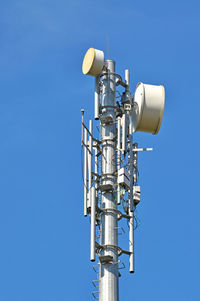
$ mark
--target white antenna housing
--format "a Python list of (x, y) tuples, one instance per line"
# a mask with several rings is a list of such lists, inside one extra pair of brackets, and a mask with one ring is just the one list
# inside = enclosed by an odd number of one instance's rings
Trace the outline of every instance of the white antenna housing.
[(103, 51), (92, 48), (90, 48), (86, 53), (84, 58), (82, 66), (82, 70), (83, 74), (88, 75), (95, 76), (95, 77), (99, 75), (101, 72), (104, 66), (104, 53)]
[(132, 113), (132, 117), (131, 119), (133, 128), (133, 132), (139, 131), (146, 132), (154, 134), (158, 133), (161, 125), (163, 116), (165, 100), (165, 90), (163, 86), (150, 85), (139, 83), (136, 89), (134, 99), (134, 107)]

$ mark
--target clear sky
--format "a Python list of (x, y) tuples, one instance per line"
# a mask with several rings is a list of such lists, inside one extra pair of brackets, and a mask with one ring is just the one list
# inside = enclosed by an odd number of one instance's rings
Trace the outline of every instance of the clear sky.
[[(139, 154), (139, 166), (142, 201), (137, 210), (140, 225), (135, 234), (136, 270), (135, 275), (130, 275), (127, 269), (122, 271), (120, 282), (120, 301), (170, 300), (193, 301), (200, 300), (199, 282), (200, 260), (200, 249), (199, 146), (199, 114), (200, 34), (199, 1), (160, 1), (153, 0), (133, 1), (86, 0), (82, 1), (46, 0), (0, 0), (0, 301), (39, 301), (92, 300), (91, 293), (93, 289), (91, 281), (96, 278), (89, 260), (89, 220), (83, 217), (83, 186), (81, 176), (80, 141), (81, 137), (80, 110), (83, 106), (86, 111), (86, 122), (93, 117), (93, 78), (81, 75), (82, 60), (87, 49), (93, 47), (103, 50), (108, 58), (106, 38), (109, 38), (109, 58), (116, 60), (116, 71), (123, 76), (125, 68), (130, 68), (131, 76), (131, 91), (133, 92), (137, 83), (164, 84), (166, 89), (166, 104), (162, 126), (158, 136), (138, 133), (133, 138), (142, 147), (155, 147), (153, 152)], [(127, 263), (127, 257), (122, 259)]]

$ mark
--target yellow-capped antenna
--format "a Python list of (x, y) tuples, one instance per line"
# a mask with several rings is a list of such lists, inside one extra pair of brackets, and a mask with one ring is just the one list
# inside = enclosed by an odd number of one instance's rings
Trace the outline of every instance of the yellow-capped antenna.
[(88, 75), (95, 76), (95, 77), (99, 75), (101, 72), (104, 66), (104, 53), (103, 51), (92, 48), (89, 48), (86, 53), (84, 58), (82, 66), (82, 70), (83, 74)]

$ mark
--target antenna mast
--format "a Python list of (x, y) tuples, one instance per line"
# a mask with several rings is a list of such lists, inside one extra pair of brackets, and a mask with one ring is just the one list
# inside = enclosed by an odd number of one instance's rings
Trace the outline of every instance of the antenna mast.
[[(130, 273), (134, 273), (134, 215), (135, 209), (140, 200), (140, 186), (138, 186), (138, 170), (137, 157), (138, 151), (151, 150), (153, 148), (138, 148), (137, 142), (133, 144), (133, 133), (136, 131), (142, 131), (157, 134), (161, 124), (164, 107), (164, 88), (160, 86), (145, 85), (139, 82), (135, 92), (134, 97), (131, 97), (130, 90), (130, 74), (129, 70), (125, 70), (125, 81), (123, 81), (121, 76), (115, 72), (115, 62), (112, 60), (104, 60), (104, 52), (93, 48), (90, 48), (85, 55), (82, 68), (84, 74), (95, 76), (94, 110), (94, 116), (95, 120), (99, 120), (100, 138), (96, 139), (93, 134), (93, 121), (89, 120), (89, 130), (84, 123), (84, 110), (82, 110), (82, 147), (84, 147), (84, 216), (91, 215), (90, 222), (91, 226), (90, 245), (90, 260), (95, 261), (98, 256), (98, 263), (93, 267), (97, 275), (97, 279), (92, 282), (96, 290), (92, 292), (94, 298), (103, 301), (119, 301), (119, 286), (118, 279), (120, 275), (119, 270), (119, 266), (125, 267), (119, 258), (123, 254), (129, 255), (129, 269)], [(118, 245), (118, 236), (120, 231), (124, 232), (123, 228), (118, 226), (118, 222), (122, 219), (128, 220), (129, 242), (129, 250), (125, 250)], [(116, 87), (121, 85), (124, 89), (120, 102), (116, 102)]]

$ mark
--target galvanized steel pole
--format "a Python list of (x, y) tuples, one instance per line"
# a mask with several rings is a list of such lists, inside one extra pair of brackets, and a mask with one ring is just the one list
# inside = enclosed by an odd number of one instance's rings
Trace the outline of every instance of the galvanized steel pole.
[(102, 79), (103, 84), (102, 113), (103, 117), (110, 116), (112, 119), (112, 123), (102, 125), (102, 177), (104, 185), (111, 185), (113, 189), (112, 191), (106, 191), (102, 193), (102, 209), (106, 209), (102, 217), (101, 234), (101, 245), (105, 247), (102, 252), (102, 256), (109, 255), (113, 258), (111, 263), (100, 263), (99, 301), (119, 301), (118, 286), (118, 252), (117, 248), (118, 244), (118, 240), (117, 215), (115, 211), (117, 208), (117, 199), (114, 190), (117, 184), (115, 172), (116, 172), (116, 115), (115, 108), (116, 104), (115, 93), (115, 79), (114, 75), (110, 74), (115, 72), (115, 62), (111, 60), (106, 60), (107, 72)]

